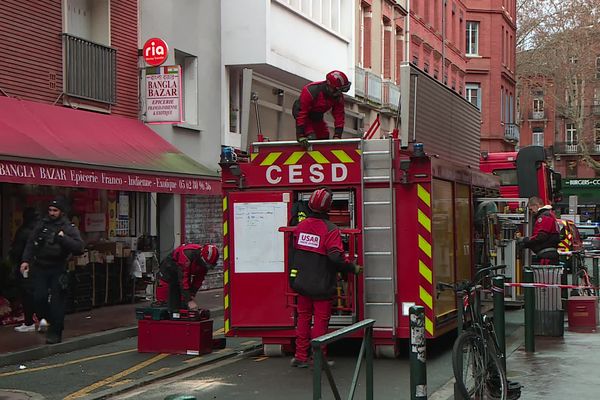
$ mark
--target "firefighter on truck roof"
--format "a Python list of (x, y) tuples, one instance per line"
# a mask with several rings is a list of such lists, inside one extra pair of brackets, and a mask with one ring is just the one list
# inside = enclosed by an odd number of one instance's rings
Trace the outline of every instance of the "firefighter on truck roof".
[[(327, 188), (319, 188), (311, 194), (308, 204), (309, 212), (308, 217), (302, 220), (293, 231), (290, 252), (289, 276), (292, 289), (298, 293), (297, 304), (296, 350), (290, 366), (301, 368), (306, 368), (309, 364), (309, 354), (310, 340), (326, 333), (331, 315), (332, 309), (332, 300), (336, 292), (336, 282), (337, 272), (350, 272), (357, 273), (361, 272), (361, 267), (352, 263), (344, 253), (340, 230), (336, 225), (329, 221), (327, 214), (331, 207), (333, 198), (332, 192)], [(311, 320), (314, 313), (314, 324), (311, 332)], [(326, 348), (322, 352), (326, 357)]]
[(293, 103), (292, 113), (296, 121), (296, 133), (298, 142), (307, 148), (309, 139), (325, 140), (329, 138), (329, 130), (326, 123), (323, 118), (325, 113), (331, 110), (334, 120), (335, 129), (333, 139), (340, 139), (343, 133), (345, 118), (345, 113), (344, 109), (345, 105), (344, 98), (342, 93), (346, 92), (350, 89), (351, 83), (343, 72), (336, 70), (329, 72), (326, 76), (326, 80), (322, 81), (312, 82), (304, 86), (298, 99)]
[(170, 312), (178, 312), (181, 308), (182, 299), (189, 310), (198, 310), (198, 305), (194, 300), (195, 295), (202, 285), (205, 277), (208, 270), (213, 268), (219, 257), (219, 252), (217, 246), (210, 244), (205, 245), (193, 244), (183, 244), (177, 248), (160, 263), (158, 275), (158, 285), (156, 291), (156, 301), (162, 304), (167, 304)]

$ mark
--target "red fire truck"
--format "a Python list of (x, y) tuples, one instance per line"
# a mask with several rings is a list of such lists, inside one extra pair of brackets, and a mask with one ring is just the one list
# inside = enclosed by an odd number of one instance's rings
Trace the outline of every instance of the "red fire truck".
[(552, 170), (547, 163), (544, 148), (540, 146), (527, 146), (516, 152), (510, 152), (482, 153), (480, 164), (481, 171), (495, 175), (500, 178), (500, 195), (505, 198), (527, 198), (533, 196), (538, 196), (547, 204), (560, 200), (561, 178), (560, 174)]
[(295, 295), (289, 287), (286, 261), (289, 236), (285, 229), (290, 223), (295, 205), (307, 200), (314, 188), (325, 185), (331, 188), (334, 194), (330, 219), (341, 228), (350, 254), (355, 254), (358, 263), (364, 266), (364, 273), (358, 276), (340, 274), (330, 329), (336, 329), (366, 318), (375, 318), (374, 339), (377, 355), (394, 356), (398, 349), (398, 340), (409, 336), (408, 310), (414, 304), (425, 306), (427, 336), (433, 339), (456, 327), (456, 302), (452, 291), (437, 292), (437, 281), (454, 282), (471, 277), (473, 271), (475, 227), (473, 213), (476, 196), (498, 196), (499, 183), (497, 178), (465, 166), (459, 166), (428, 154), (419, 146), (405, 150), (400, 148), (398, 138), (368, 140), (353, 139), (313, 141), (307, 151), (295, 142), (261, 142), (252, 144), (249, 158), (222, 162), (223, 198), (225, 330), (227, 336), (261, 337), (267, 354), (278, 354), (292, 349), (295, 335)]

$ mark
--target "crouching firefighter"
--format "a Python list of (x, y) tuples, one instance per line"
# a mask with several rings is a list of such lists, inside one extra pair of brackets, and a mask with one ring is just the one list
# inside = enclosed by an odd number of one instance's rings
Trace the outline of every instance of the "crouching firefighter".
[[(332, 206), (333, 194), (328, 188), (319, 188), (312, 193), (308, 203), (309, 215), (295, 227), (292, 236), (292, 242), (290, 247), (289, 272), (290, 284), (293, 290), (298, 293), (297, 302), (297, 311), (296, 346), (295, 355), (291, 362), (291, 367), (306, 368), (309, 363), (309, 352), (310, 340), (326, 333), (331, 315), (333, 298), (336, 292), (337, 272), (348, 272), (357, 273), (361, 272), (361, 267), (352, 263), (344, 254), (341, 234), (339, 228), (328, 220), (328, 212)], [(314, 313), (314, 323), (311, 333), (311, 321)], [(326, 348), (322, 352), (326, 357)]]
[(182, 300), (188, 309), (194, 311), (198, 310), (198, 305), (194, 300), (195, 295), (202, 285), (208, 270), (214, 268), (219, 257), (219, 253), (218, 249), (215, 245), (209, 244), (203, 246), (198, 244), (183, 244), (177, 248), (160, 263), (158, 275), (158, 284), (156, 292), (156, 299), (159, 304), (166, 304), (170, 312), (178, 312), (182, 307)]
[(545, 205), (542, 199), (536, 196), (529, 198), (528, 207), (533, 216), (534, 220), (533, 232), (531, 236), (517, 238), (517, 243), (525, 248), (529, 248), (535, 253), (537, 260), (533, 260), (541, 265), (558, 265), (559, 259), (559, 255), (557, 249), (560, 242), (560, 228), (555, 215), (550, 205)]

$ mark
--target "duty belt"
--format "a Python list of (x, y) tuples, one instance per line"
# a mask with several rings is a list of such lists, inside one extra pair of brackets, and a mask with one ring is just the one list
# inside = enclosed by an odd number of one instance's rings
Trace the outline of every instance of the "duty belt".
[(553, 252), (557, 254), (558, 254), (558, 252), (556, 248), (545, 248), (540, 250), (535, 254), (539, 257), (544, 255), (544, 254)]

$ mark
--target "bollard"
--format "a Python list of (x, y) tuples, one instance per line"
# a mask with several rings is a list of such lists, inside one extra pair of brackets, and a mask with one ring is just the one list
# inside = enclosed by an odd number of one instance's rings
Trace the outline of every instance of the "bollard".
[(506, 352), (505, 329), (505, 315), (504, 282), (504, 277), (502, 276), (492, 277), (492, 291), (494, 307), (494, 317), (493, 321), (498, 343), (503, 355), (502, 361), (504, 370), (506, 371)]
[[(525, 317), (524, 321), (525, 325), (525, 348), (526, 352), (534, 352), (535, 350), (534, 323), (535, 325), (535, 289), (532, 287), (524, 287), (525, 305), (525, 309), (524, 311)], [(533, 283), (533, 270), (526, 268), (524, 272), (524, 283)]]
[(426, 357), (426, 344), (425, 327), (424, 306), (412, 306), (409, 311), (410, 331), (410, 382), (411, 400), (427, 400), (427, 395)]
[(593, 277), (594, 287), (594, 291), (598, 296), (598, 287), (600, 286), (599, 265), (598, 260), (599, 262), (599, 257), (595, 256), (593, 258)]

